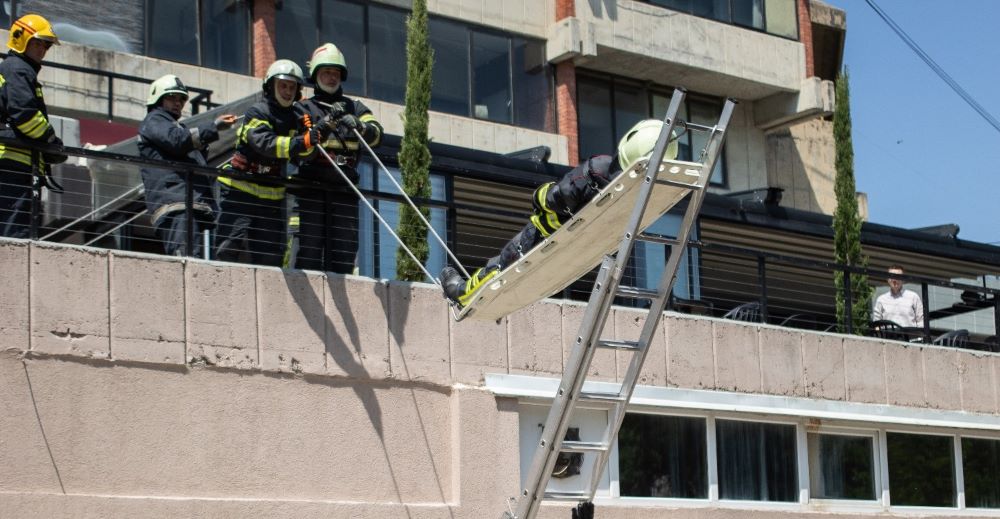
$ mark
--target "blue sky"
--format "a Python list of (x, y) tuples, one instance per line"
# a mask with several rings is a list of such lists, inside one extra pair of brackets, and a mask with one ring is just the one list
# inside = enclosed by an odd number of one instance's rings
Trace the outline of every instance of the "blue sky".
[[(847, 32), (844, 62), (850, 73), (852, 123), (857, 189), (868, 194), (870, 221), (905, 228), (951, 223), (959, 224), (961, 239), (1000, 245), (1000, 133), (967, 104), (915, 54), (863, 0), (825, 0), (847, 12)], [(874, 0), (924, 51), (996, 119), (1000, 116), (1000, 0)]]

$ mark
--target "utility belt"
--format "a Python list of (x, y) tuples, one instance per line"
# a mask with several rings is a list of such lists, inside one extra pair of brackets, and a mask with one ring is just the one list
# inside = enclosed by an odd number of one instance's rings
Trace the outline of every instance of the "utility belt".
[(255, 162), (239, 152), (235, 152), (230, 161), (232, 168), (248, 174), (275, 176), (280, 176), (283, 169), (280, 164)]

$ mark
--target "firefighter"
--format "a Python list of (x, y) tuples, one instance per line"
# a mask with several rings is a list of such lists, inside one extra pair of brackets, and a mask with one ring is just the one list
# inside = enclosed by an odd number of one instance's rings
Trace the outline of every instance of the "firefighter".
[[(325, 183), (337, 190), (297, 189), (292, 191), (297, 204), (298, 234), (295, 267), (303, 269), (322, 270), (339, 273), (353, 273), (358, 245), (358, 199), (322, 153), (318, 153), (299, 168), (299, 178)], [(353, 130), (357, 130), (370, 147), (377, 147), (384, 131), (369, 109), (361, 101), (344, 96), (342, 83), (349, 77), (344, 55), (333, 43), (326, 43), (315, 50), (308, 64), (310, 76), (315, 88), (314, 96), (301, 103), (312, 124), (324, 121), (333, 134), (321, 144), (355, 185), (359, 179), (355, 168), (359, 155), (360, 144)]]
[[(440, 276), (443, 290), (448, 298), (461, 306), (467, 305), (475, 291), (558, 229), (623, 171), (651, 153), (662, 128), (662, 121), (649, 119), (641, 121), (631, 128), (620, 141), (616, 156), (600, 155), (594, 156), (565, 174), (559, 181), (546, 183), (536, 189), (532, 196), (533, 213), (528, 224), (504, 246), (499, 255), (489, 259), (485, 267), (476, 270), (467, 281), (456, 269), (449, 267), (443, 269)], [(677, 157), (678, 145), (674, 137), (664, 154), (664, 159), (672, 160)]]
[[(0, 130), (0, 137), (60, 148), (62, 144), (49, 121), (40, 83), (37, 78), (41, 63), (50, 47), (59, 43), (50, 23), (38, 14), (28, 14), (15, 21), (10, 29), (7, 45), (11, 52), (0, 64), (0, 110), (4, 125)], [(30, 236), (32, 194), (32, 148), (0, 142), (0, 236), (26, 238)], [(39, 172), (44, 175), (52, 164), (64, 162), (67, 157), (59, 153), (40, 153), (39, 158)]]
[[(206, 167), (208, 144), (219, 139), (219, 131), (231, 128), (237, 117), (228, 113), (192, 129), (178, 120), (189, 97), (188, 90), (177, 76), (168, 73), (152, 83), (147, 101), (147, 114), (140, 126), (138, 146), (142, 158), (188, 163)], [(187, 222), (185, 208), (186, 200), (185, 172), (166, 169), (143, 168), (141, 172), (147, 207), (157, 236), (162, 242), (167, 255), (179, 255), (185, 254)], [(218, 208), (212, 190), (214, 179), (196, 173), (191, 175), (193, 195), (194, 233), (196, 237), (205, 229), (212, 228)], [(201, 240), (194, 238), (192, 256), (201, 256)]]
[(230, 161), (223, 167), (223, 171), (234, 171), (253, 176), (253, 182), (222, 176), (218, 177), (220, 212), (216, 234), (216, 258), (225, 261), (239, 261), (242, 250), (249, 253), (251, 263), (285, 267), (286, 218), (285, 203), (285, 188), (281, 182), (288, 174), (287, 167), (290, 160), (306, 159), (327, 133), (316, 127), (306, 129), (299, 126), (302, 113), (297, 101), (301, 98), (303, 79), (301, 68), (294, 62), (283, 59), (274, 62), (267, 70), (263, 83), (264, 99), (249, 108), (237, 133), (236, 151)]

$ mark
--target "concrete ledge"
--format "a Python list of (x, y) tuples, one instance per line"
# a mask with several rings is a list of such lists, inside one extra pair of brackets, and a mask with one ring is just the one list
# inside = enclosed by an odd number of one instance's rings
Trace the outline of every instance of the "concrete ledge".
[(5, 349), (26, 350), (30, 349), (29, 332), (30, 297), (29, 292), (29, 240), (0, 240), (0, 285), (6, 294), (0, 301), (0, 337), (4, 337), (0, 347), (0, 351)]

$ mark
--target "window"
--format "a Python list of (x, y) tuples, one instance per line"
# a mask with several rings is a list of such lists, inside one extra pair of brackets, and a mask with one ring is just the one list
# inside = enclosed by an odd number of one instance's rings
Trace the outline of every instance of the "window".
[(698, 418), (637, 414), (626, 414), (619, 435), (619, 447), (620, 495), (633, 497), (708, 498), (708, 479), (706, 422), (705, 418)]
[[(399, 247), (397, 241), (392, 237), (364, 204), (359, 205), (359, 251), (358, 263), (360, 275), (377, 278), (396, 279), (396, 252)], [(359, 185), (363, 189), (390, 194), (400, 194), (399, 190), (385, 176), (385, 172), (376, 167), (370, 159), (359, 162), (357, 169), (360, 177)], [(400, 205), (407, 203), (386, 200), (367, 199), (394, 230), (398, 229)], [(438, 273), (445, 266), (446, 254), (440, 244), (428, 232), (428, 242), (430, 253), (425, 265), (428, 271)], [(446, 237), (446, 208), (432, 208), (428, 219), (439, 236)], [(430, 199), (442, 201), (446, 199), (444, 176), (431, 173), (430, 177), (432, 194)], [(398, 167), (388, 167), (396, 182), (403, 185)]]
[[(662, 89), (651, 89), (617, 77), (582, 73), (577, 78), (578, 127), (580, 160), (599, 154), (614, 154), (620, 137), (640, 119), (651, 118), (662, 119), (666, 114), (671, 96)], [(688, 94), (677, 115), (680, 120), (710, 126), (715, 124), (721, 111), (721, 102)], [(699, 155), (708, 141), (708, 133), (700, 131), (682, 131), (678, 129), (680, 134), (678, 160), (699, 160)], [(725, 186), (726, 180), (725, 153), (721, 153), (717, 162), (711, 180), (712, 184)]]
[[(431, 101), (431, 110), (540, 130), (553, 131), (552, 71), (544, 57), (544, 42), (522, 38), (452, 20), (432, 16), (429, 20), (429, 39), (434, 52)], [(344, 52), (350, 71), (344, 92), (398, 104), (404, 103), (406, 78), (406, 21), (408, 11), (347, 0), (317, 1), (283, 2), (276, 13), (277, 34), (276, 49), (279, 55), (304, 64), (313, 49), (329, 39)]]
[(807, 437), (808, 444), (811, 494), (814, 499), (876, 500), (874, 457), (874, 436), (810, 433)]
[(718, 456), (719, 494), (721, 499), (794, 502), (798, 500), (798, 489), (796, 459), (795, 426), (730, 420), (716, 420), (716, 431)]
[(797, 13), (795, 0), (644, 0), (648, 3), (680, 12), (748, 28), (791, 39), (798, 39)]
[(228, 0), (146, 0), (146, 52), (148, 56), (243, 74), (250, 72), (250, 13), (247, 3)]
[(890, 432), (886, 434), (890, 496), (890, 504), (894, 506), (927, 506), (956, 507), (956, 494), (953, 439), (949, 436), (940, 436)]
[(1000, 508), (1000, 440), (973, 438), (962, 438), (961, 442), (966, 508)]

